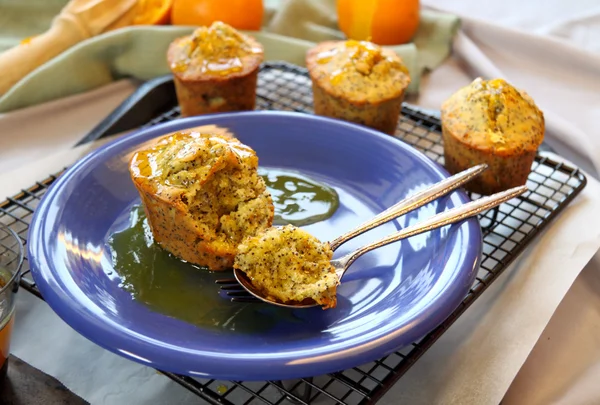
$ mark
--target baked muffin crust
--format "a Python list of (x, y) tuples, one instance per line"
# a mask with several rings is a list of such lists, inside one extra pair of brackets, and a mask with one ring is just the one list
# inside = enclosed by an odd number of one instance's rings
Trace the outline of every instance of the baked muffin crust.
[(133, 155), (130, 166), (130, 172), (135, 185), (140, 194), (155, 240), (168, 251), (186, 261), (215, 270), (231, 268), (239, 244), (244, 238), (269, 227), (272, 222), (274, 211), (271, 197), (262, 178), (257, 174), (258, 159), (254, 151), (236, 139), (223, 134), (197, 132), (192, 129), (173, 133), (159, 139), (153, 144), (147, 145)]
[(543, 141), (545, 128), (543, 114), (528, 94), (514, 87), (502, 79), (486, 81), (479, 78), (456, 92), (442, 104), (441, 115), (444, 144), (445, 166), (452, 174), (481, 163), (487, 163), (490, 168), (464, 187), (468, 190), (487, 195), (513, 187), (525, 184), (538, 148)]
[(441, 108), (444, 124), (451, 132), (453, 136), (465, 144), (482, 151), (488, 151), (500, 156), (518, 153), (535, 151), (543, 141), (544, 133), (544, 118), (542, 113), (528, 94), (515, 88), (501, 78), (488, 81), (478, 78), (469, 85), (459, 90), (443, 103)]
[(268, 297), (276, 301), (284, 303), (298, 303), (308, 300), (313, 300), (325, 309), (336, 307), (336, 288), (339, 283), (335, 270), (330, 263), (333, 253), (328, 243), (323, 243), (306, 231), (291, 225), (287, 225), (283, 227), (272, 227), (244, 240), (239, 247), (239, 251), (235, 261), (234, 267), (244, 272), (249, 278), (254, 286), (260, 290)]
[(220, 112), (250, 110), (254, 109), (256, 96), (257, 75), (264, 57), (262, 45), (252, 38), (221, 22), (215, 22), (209, 27), (199, 27), (191, 35), (175, 39), (168, 48), (167, 61), (173, 74), (177, 97), (183, 116), (189, 116)]
[(365, 41), (348, 40), (336, 42), (332, 41), (323, 43), (309, 51), (307, 58), (310, 64), (311, 76), (325, 91), (334, 96), (341, 97), (355, 103), (378, 103), (401, 96), (410, 82), (407, 69), (395, 52)]
[(321, 43), (307, 52), (306, 64), (312, 81), (314, 108), (316, 114), (344, 120), (364, 125), (392, 135), (396, 128), (405, 91), (410, 82), (408, 71), (398, 56), (392, 51), (368, 42), (348, 40), (350, 41), (330, 41)]
[(243, 76), (255, 68), (257, 60), (262, 62), (263, 54), (263, 47), (251, 37), (239, 32), (229, 25), (216, 21), (209, 27), (199, 27), (191, 35), (175, 40), (169, 49), (169, 58), (170, 68), (178, 78), (198, 80), (200, 78), (210, 79), (215, 77), (230, 76), (228, 77)]

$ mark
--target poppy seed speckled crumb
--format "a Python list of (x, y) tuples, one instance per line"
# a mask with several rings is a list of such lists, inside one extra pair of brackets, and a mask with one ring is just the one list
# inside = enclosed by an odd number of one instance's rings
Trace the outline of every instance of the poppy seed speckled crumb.
[(181, 259), (214, 270), (223, 270), (232, 266), (238, 245), (243, 239), (271, 226), (274, 214), (274, 209), (270, 195), (263, 180), (258, 174), (258, 158), (253, 150), (228, 134), (189, 129), (164, 136), (145, 146), (134, 154), (130, 166), (130, 173), (141, 198), (154, 238), (164, 248)]
[(336, 304), (336, 289), (339, 281), (334, 269), (330, 262), (334, 254), (328, 243), (323, 243), (306, 231), (291, 225), (269, 228), (252, 237), (246, 238), (239, 247), (238, 254), (235, 260), (234, 267), (244, 272), (249, 278), (254, 286), (263, 292), (266, 296), (279, 302), (288, 303), (301, 302), (307, 299), (311, 299), (324, 308), (334, 308)]

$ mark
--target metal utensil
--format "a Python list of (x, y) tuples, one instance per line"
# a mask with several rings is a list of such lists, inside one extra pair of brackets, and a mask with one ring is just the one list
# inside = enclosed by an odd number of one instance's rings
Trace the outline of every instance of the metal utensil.
[[(337, 275), (340, 281), (345, 273), (355, 260), (364, 254), (378, 248), (400, 240), (426, 232), (448, 225), (462, 221), (501, 204), (527, 191), (527, 186), (519, 186), (490, 196), (484, 197), (455, 208), (437, 214), (421, 222), (403, 229), (386, 237), (362, 247), (338, 259), (332, 260), (330, 262), (335, 269)], [(238, 283), (252, 296), (264, 302), (282, 307), (293, 308), (309, 308), (317, 305), (316, 303), (302, 304), (285, 304), (273, 301), (263, 297), (261, 292), (255, 288), (247, 277), (242, 271), (234, 269), (234, 276)]]
[[(418, 208), (458, 188), (480, 174), (489, 167), (485, 164), (480, 164), (449, 177), (400, 201), (379, 214), (342, 235), (330, 243), (330, 247), (334, 251), (346, 242), (370, 230)], [(257, 302), (237, 281), (235, 278), (217, 279), (215, 283), (221, 285), (221, 290), (226, 292), (227, 295), (237, 302)]]
[(404, 199), (362, 224), (340, 236), (330, 243), (330, 247), (334, 251), (342, 245), (353, 238), (418, 208), (425, 205), (458, 188), (477, 176), (488, 168), (487, 164), (481, 164), (463, 171), (445, 179)]

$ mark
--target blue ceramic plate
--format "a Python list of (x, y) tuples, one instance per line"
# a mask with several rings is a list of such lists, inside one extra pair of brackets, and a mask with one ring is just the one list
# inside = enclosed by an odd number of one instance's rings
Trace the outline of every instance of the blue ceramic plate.
[[(240, 140), (256, 150), (261, 166), (295, 170), (335, 188), (340, 197), (340, 207), (330, 219), (305, 227), (321, 240), (331, 240), (412, 193), (448, 176), (446, 171), (413, 148), (394, 138), (353, 124), (310, 115), (281, 112), (245, 112), (189, 118), (144, 129), (106, 145), (76, 163), (54, 183), (38, 207), (31, 224), (28, 248), (32, 274), (44, 297), (56, 313), (78, 332), (104, 348), (135, 361), (163, 370), (194, 376), (241, 380), (288, 379), (336, 371), (363, 364), (386, 355), (422, 337), (442, 322), (461, 302), (473, 281), (481, 256), (481, 231), (478, 221), (474, 219), (392, 244), (367, 254), (354, 263), (338, 290), (338, 306), (330, 311), (315, 308), (282, 312), (267, 304), (256, 304), (244, 309), (244, 324), (252, 327), (203, 327), (154, 310), (138, 300), (120, 286), (121, 280), (113, 266), (107, 242), (113, 232), (121, 227), (131, 208), (140, 200), (128, 174), (128, 155), (142, 143), (169, 132), (199, 125), (214, 124), (231, 129)], [(455, 192), (403, 217), (365, 234), (341, 247), (336, 256), (442, 211), (467, 202), (469, 198), (462, 192)], [(201, 286), (204, 275), (200, 276), (199, 289), (217, 294), (216, 286)]]

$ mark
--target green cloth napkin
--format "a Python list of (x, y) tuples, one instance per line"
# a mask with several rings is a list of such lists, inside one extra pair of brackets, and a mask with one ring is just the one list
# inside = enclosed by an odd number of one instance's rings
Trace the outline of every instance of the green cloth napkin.
[[(0, 98), (0, 112), (5, 112), (87, 91), (125, 77), (133, 77), (144, 80), (170, 73), (166, 61), (166, 49), (173, 39), (191, 32), (194, 27), (172, 26), (135, 26), (112, 31), (81, 42), (36, 69), (25, 77)], [(343, 35), (337, 28), (335, 16), (335, 0), (265, 0), (268, 9), (263, 31), (249, 33), (265, 46), (265, 60), (281, 60), (303, 66), (306, 51), (317, 42), (329, 39), (342, 39)], [(407, 93), (414, 94), (418, 92), (421, 73), (436, 67), (449, 55), (451, 42), (459, 24), (458, 17), (433, 11), (422, 10), (420, 27), (412, 43), (393, 47), (408, 67), (412, 81)], [(67, 1), (63, 0), (0, 0), (0, 51), (15, 45), (24, 38), (45, 31)]]

